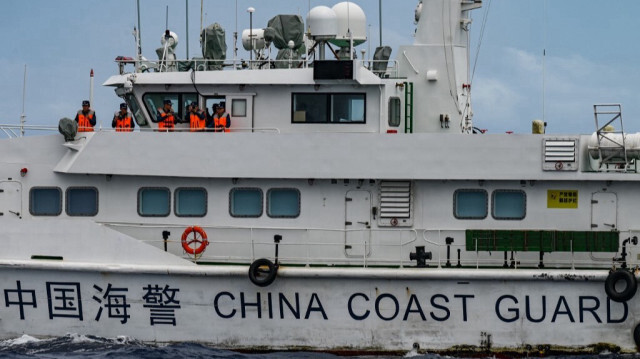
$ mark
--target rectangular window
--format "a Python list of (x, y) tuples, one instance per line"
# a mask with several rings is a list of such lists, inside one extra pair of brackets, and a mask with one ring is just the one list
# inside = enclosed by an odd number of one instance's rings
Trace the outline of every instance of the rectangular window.
[(492, 215), (494, 219), (509, 220), (519, 220), (524, 218), (526, 214), (526, 196), (525, 192), (518, 190), (495, 190), (492, 195)]
[(170, 211), (170, 192), (168, 188), (141, 188), (138, 192), (138, 212), (140, 216), (159, 217), (165, 217), (169, 215)]
[(267, 213), (269, 217), (284, 218), (297, 218), (300, 214), (300, 193), (298, 189), (281, 188), (276, 189), (270, 189), (267, 194)]
[(401, 101), (399, 97), (391, 97), (389, 100), (389, 104), (388, 125), (391, 127), (398, 127), (401, 123)]
[(458, 219), (483, 219), (487, 217), (488, 211), (488, 195), (485, 190), (465, 189), (461, 189), (454, 192), (454, 216)]
[(177, 121), (182, 121), (186, 119), (187, 107), (191, 102), (198, 102), (198, 95), (195, 93), (145, 93), (143, 96), (143, 101), (148, 111), (153, 122), (157, 122), (157, 110), (163, 107), (163, 102), (167, 99), (171, 101), (173, 110)]
[(324, 93), (292, 93), (292, 123), (355, 123), (362, 124), (366, 122), (366, 107), (365, 94), (361, 93), (338, 93), (334, 94)]
[(263, 212), (263, 193), (261, 189), (257, 188), (235, 188), (231, 190), (229, 197), (229, 207), (230, 215), (234, 217), (260, 217)]
[(66, 190), (66, 213), (70, 216), (95, 216), (98, 212), (98, 190), (93, 187), (71, 187)]
[(175, 192), (175, 207), (174, 209), (176, 216), (183, 217), (202, 217), (206, 215), (207, 211), (207, 191), (203, 188), (178, 188)]
[[(133, 94), (126, 94), (125, 97), (126, 102), (133, 115), (135, 120), (138, 125), (142, 126), (147, 124), (146, 120), (137, 100)], [(155, 112), (151, 114), (155, 117)]]
[(30, 189), (30, 205), (29, 209), (31, 214), (35, 216), (58, 216), (62, 211), (62, 193), (60, 188), (56, 187), (38, 187)]
[(231, 114), (232, 117), (247, 117), (247, 100), (245, 99), (233, 99), (232, 101)]

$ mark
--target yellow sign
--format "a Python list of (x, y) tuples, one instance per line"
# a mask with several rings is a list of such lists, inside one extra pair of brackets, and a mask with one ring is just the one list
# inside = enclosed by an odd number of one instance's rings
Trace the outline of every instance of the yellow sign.
[(578, 190), (547, 190), (547, 208), (557, 208), (574, 209), (578, 208)]

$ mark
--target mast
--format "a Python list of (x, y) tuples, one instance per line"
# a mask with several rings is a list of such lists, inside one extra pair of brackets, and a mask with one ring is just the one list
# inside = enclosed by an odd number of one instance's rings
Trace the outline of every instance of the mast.
[(92, 107), (93, 106), (94, 82), (94, 73), (93, 69), (91, 69), (90, 74), (90, 96), (89, 100)]
[(189, 19), (188, 15), (189, 11), (189, 5), (188, 7), (189, 0), (186, 0), (186, 57), (188, 61), (189, 59)]
[(21, 137), (23, 137), (25, 133), (24, 128), (25, 122), (26, 124), (25, 105), (26, 88), (27, 70), (27, 66), (25, 63), (24, 70), (23, 90), (22, 99), (22, 112), (20, 118), (20, 129)]

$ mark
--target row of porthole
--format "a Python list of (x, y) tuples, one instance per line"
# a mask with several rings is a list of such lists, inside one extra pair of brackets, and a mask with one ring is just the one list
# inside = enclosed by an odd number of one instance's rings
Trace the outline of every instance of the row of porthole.
[[(488, 215), (488, 191), (481, 189), (458, 189), (454, 193), (453, 215), (458, 219), (473, 219), (478, 220), (485, 219)], [(525, 218), (526, 214), (526, 193), (521, 190), (494, 190), (492, 193), (492, 217), (497, 220), (521, 220)]]
[[(300, 213), (300, 191), (294, 188), (272, 188), (267, 191), (267, 216), (274, 218), (297, 218)], [(234, 217), (260, 217), (263, 213), (263, 193), (261, 188), (233, 188), (229, 194), (229, 214)], [(177, 217), (204, 217), (207, 212), (207, 192), (205, 188), (195, 187), (184, 187), (175, 189), (174, 198), (174, 212)], [(145, 217), (167, 217), (170, 213), (170, 189), (165, 187), (144, 187), (139, 189), (137, 197), (137, 210), (139, 215)], [(35, 187), (30, 190), (29, 201), (29, 209), (31, 214), (37, 216), (59, 216), (62, 212), (62, 190), (58, 187)], [(69, 187), (66, 191), (66, 213), (70, 216), (95, 216), (98, 212), (98, 190), (94, 187)]]

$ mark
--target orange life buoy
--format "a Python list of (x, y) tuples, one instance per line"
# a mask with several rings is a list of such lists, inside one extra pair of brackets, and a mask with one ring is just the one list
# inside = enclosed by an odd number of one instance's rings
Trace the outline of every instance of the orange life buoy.
[[(200, 227), (196, 226), (192, 226), (185, 229), (182, 235), (181, 240), (182, 246), (185, 251), (190, 254), (194, 255), (201, 254), (205, 250), (209, 243), (207, 239), (207, 235), (205, 231)], [(195, 248), (190, 245), (195, 243), (199, 244)], [(190, 234), (193, 234), (192, 238), (188, 238)]]

